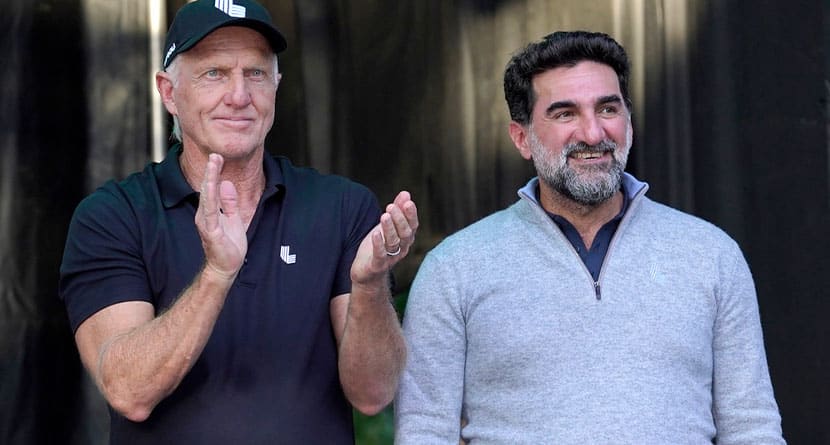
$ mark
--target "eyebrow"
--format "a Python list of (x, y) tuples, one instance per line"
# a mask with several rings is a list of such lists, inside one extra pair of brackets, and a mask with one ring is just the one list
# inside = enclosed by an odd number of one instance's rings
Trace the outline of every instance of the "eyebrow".
[(557, 101), (550, 104), (545, 111), (545, 114), (548, 115), (552, 114), (555, 110), (566, 108), (572, 108), (577, 105), (572, 101)]
[(616, 94), (611, 94), (613, 95), (608, 95), (600, 97), (596, 102), (597, 105), (602, 105), (612, 103), (622, 103), (622, 100), (620, 96)]
[[(550, 114), (559, 109), (568, 108), (572, 108), (576, 106), (575, 102), (568, 100), (562, 101), (557, 101), (550, 104), (545, 110), (546, 114)], [(595, 105), (603, 105), (611, 103), (622, 103), (622, 100), (620, 96), (616, 94), (610, 94), (612, 95), (601, 96), (596, 100)]]

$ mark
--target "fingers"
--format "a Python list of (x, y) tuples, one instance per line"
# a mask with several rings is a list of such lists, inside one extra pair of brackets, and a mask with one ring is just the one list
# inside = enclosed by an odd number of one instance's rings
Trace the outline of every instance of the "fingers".
[(238, 214), (238, 198), (236, 189), (232, 182), (225, 180), (220, 183), (219, 188), (219, 194), (220, 212), (229, 217)]
[(402, 209), (407, 222), (412, 232), (413, 237), (419, 226), (419, 221), (416, 203), (410, 199), (404, 203)]
[(383, 236), (386, 256), (396, 256), (402, 252), (406, 253), (414, 242), (415, 234), (419, 224), (416, 205), (411, 199), (410, 193), (402, 190), (397, 196), (393, 202), (387, 205), (385, 214), (381, 215), (380, 222), (381, 233)]
[(402, 191), (398, 193), (398, 194), (392, 203), (402, 208), (405, 203), (407, 202), (411, 202), (411, 197), (409, 192), (407, 191)]
[(398, 194), (394, 201), (386, 206), (385, 211), (380, 217), (380, 221), (363, 240), (351, 268), (351, 276), (353, 284), (358, 283), (362, 284), (373, 283), (386, 279), (389, 269), (406, 256), (414, 242), (415, 234), (419, 225), (416, 206), (408, 192), (404, 191)]
[(219, 193), (219, 179), (224, 161), (221, 155), (215, 154), (211, 154), (208, 159), (201, 187), (199, 208), (204, 219), (205, 229), (212, 232), (219, 224), (218, 217), (220, 210)]
[(223, 156), (216, 154), (210, 154), (207, 160), (200, 189), (199, 205), (194, 218), (201, 239), (205, 257), (205, 267), (217, 272), (226, 277), (234, 277), (243, 263), (247, 248), (246, 228), (239, 215), (239, 208), (237, 192), (233, 182), (221, 180), (221, 174), (224, 164)]
[(377, 229), (373, 229), (371, 233), (371, 238), (373, 249), (373, 256), (376, 258), (384, 258), (387, 254), (388, 251), (386, 245), (382, 227)]
[(231, 181), (220, 181), (221, 173), (224, 163), (223, 157), (218, 154), (210, 154), (206, 165), (205, 172), (201, 186), (200, 201), (200, 208), (205, 228), (209, 231), (215, 230), (220, 224), (220, 215), (224, 214), (225, 217), (229, 217), (238, 213), (238, 200), (236, 188)]

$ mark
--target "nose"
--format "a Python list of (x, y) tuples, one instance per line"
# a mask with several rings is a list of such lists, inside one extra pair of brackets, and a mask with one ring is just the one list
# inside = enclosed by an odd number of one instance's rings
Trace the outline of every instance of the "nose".
[(240, 108), (245, 107), (251, 103), (251, 94), (245, 77), (242, 72), (234, 72), (230, 77), (228, 83), (228, 89), (225, 95), (225, 103), (231, 107)]
[(576, 135), (578, 139), (589, 145), (595, 145), (601, 142), (605, 139), (605, 131), (599, 118), (593, 114), (590, 114), (581, 118), (577, 134)]

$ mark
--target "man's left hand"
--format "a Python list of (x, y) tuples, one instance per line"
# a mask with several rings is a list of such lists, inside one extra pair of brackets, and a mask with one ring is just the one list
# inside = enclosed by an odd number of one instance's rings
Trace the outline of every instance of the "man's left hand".
[(364, 285), (371, 285), (377, 280), (383, 280), (390, 269), (408, 254), (414, 242), (416, 232), (419, 224), (416, 206), (408, 191), (401, 191), (396, 197), (393, 202), (387, 205), (378, 225), (373, 228), (361, 243), (351, 269), (351, 276), (353, 284)]

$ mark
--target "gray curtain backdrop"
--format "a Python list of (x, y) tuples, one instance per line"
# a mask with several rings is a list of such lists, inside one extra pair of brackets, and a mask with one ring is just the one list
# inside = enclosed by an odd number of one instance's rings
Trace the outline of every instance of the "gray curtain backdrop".
[[(267, 150), (290, 157), (295, 163), (349, 176), (371, 187), (383, 202), (392, 199), (399, 189), (411, 190), (419, 206), (422, 224), (415, 251), (397, 270), (399, 285), (406, 289), (424, 253), (448, 234), (516, 200), (516, 191), (532, 174), (532, 166), (518, 156), (507, 135), (508, 117), (501, 86), (503, 69), (513, 51), (556, 29), (589, 29), (607, 32), (623, 43), (632, 59), (635, 139), (629, 170), (651, 184), (651, 197), (717, 223), (741, 244), (755, 276), (773, 383), (790, 444), (830, 443), (827, 372), (829, 299), (830, 152), (828, 117), (830, 6), (819, 0), (781, 2), (738, 0), (422, 0), (391, 2), (356, 0), (264, 0), (290, 44), (279, 63), (284, 76), (278, 94), (276, 124), (267, 142)], [(148, 0), (5, 0), (0, 16), (0, 260), (0, 444), (105, 444), (108, 421), (105, 407), (79, 363), (62, 304), (57, 299), (57, 277), (67, 224), (78, 201), (108, 178), (122, 178), (151, 160), (152, 71), (159, 64), (149, 56)], [(169, 20), (184, 0), (168, 0), (164, 6)]]

